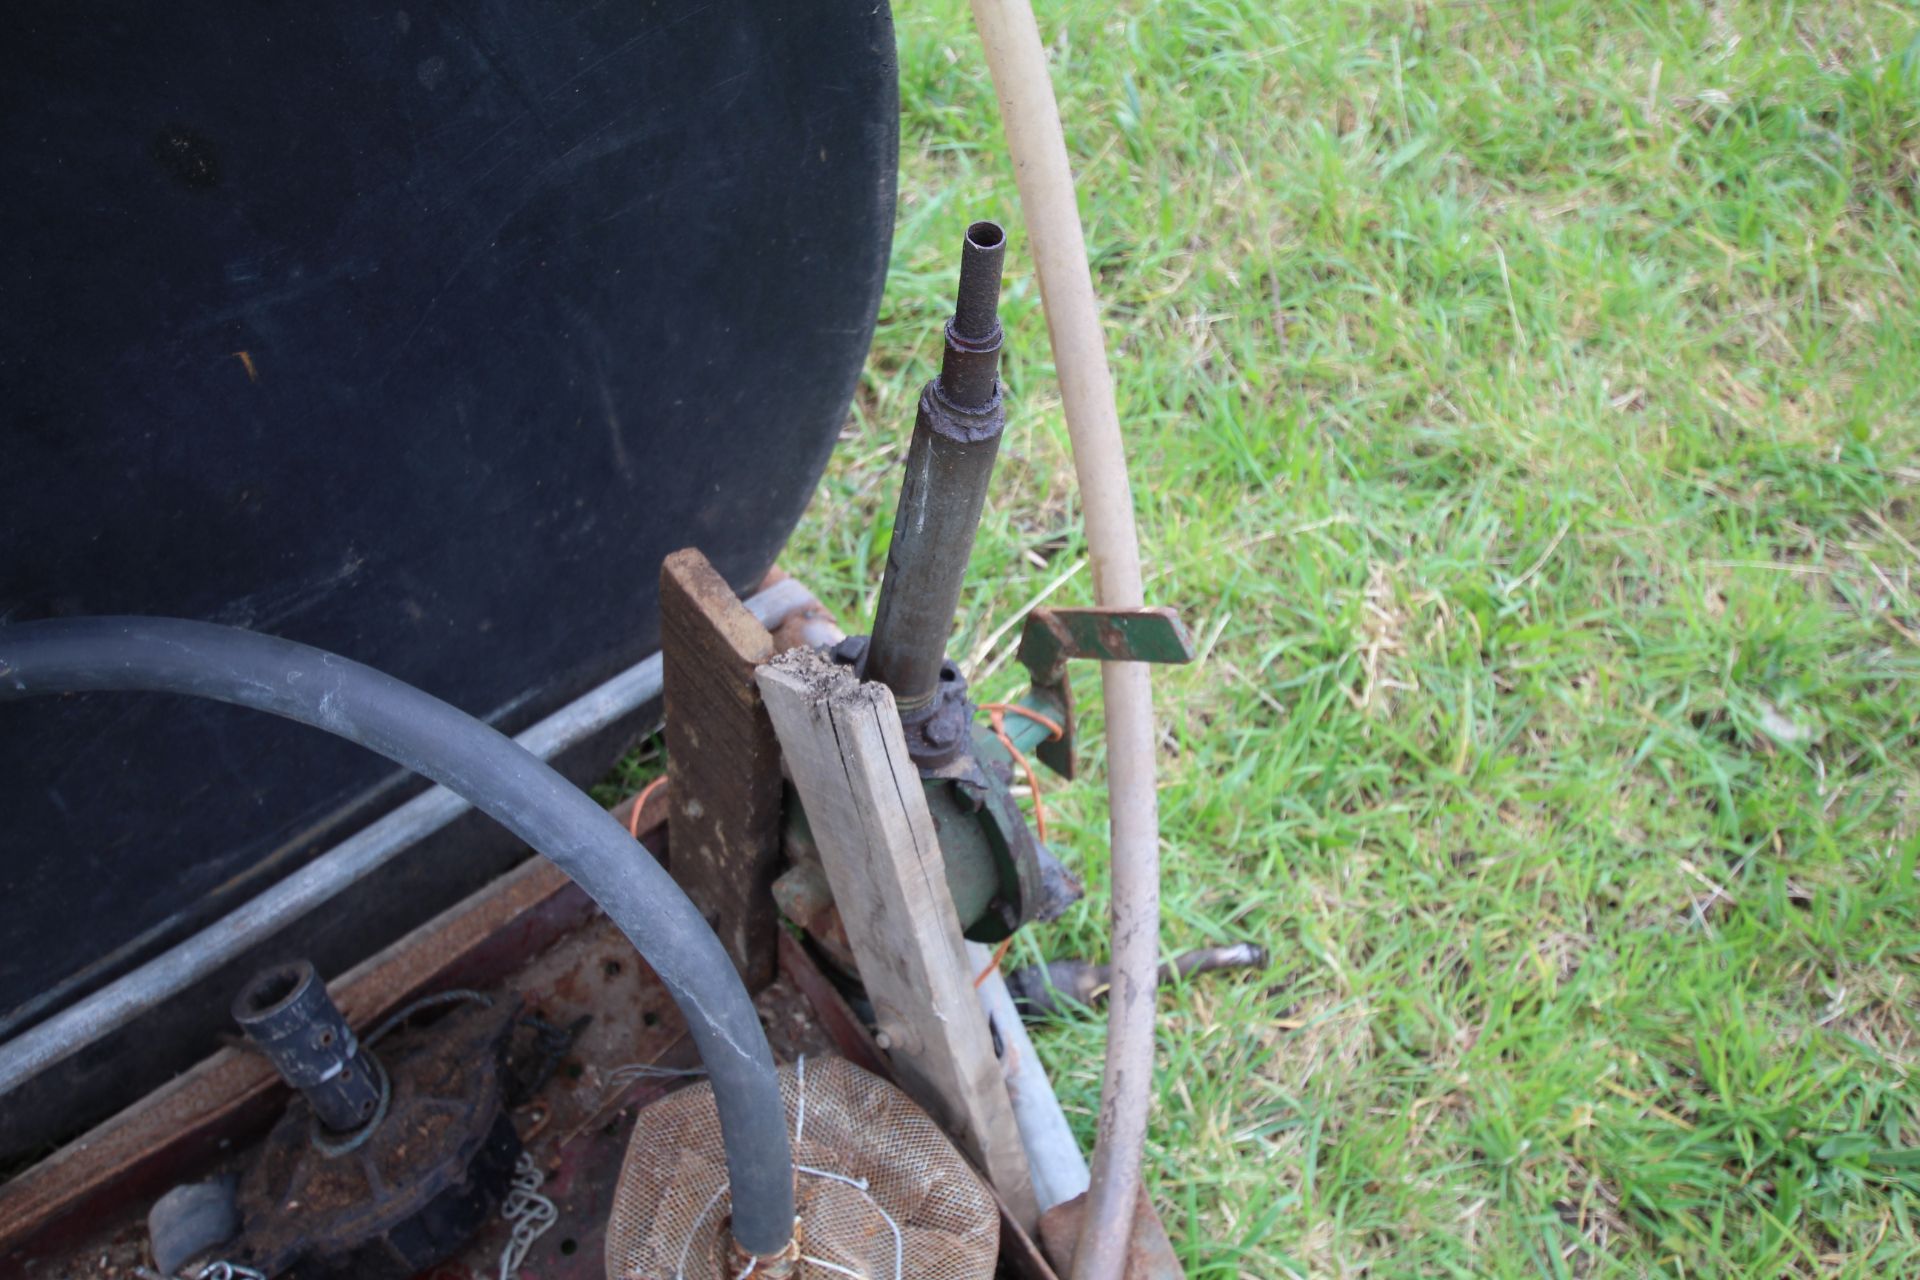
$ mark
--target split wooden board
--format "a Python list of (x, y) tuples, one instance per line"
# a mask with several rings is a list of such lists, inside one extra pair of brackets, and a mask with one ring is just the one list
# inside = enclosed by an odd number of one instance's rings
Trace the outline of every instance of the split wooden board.
[(860, 682), (850, 671), (811, 651), (796, 650), (759, 669), (758, 683), (816, 841), (887, 1050), (903, 1086), (949, 1131), (997, 1189), (1022, 1227), (1031, 1230), (1039, 1217), (1027, 1165), (984, 1013), (979, 1005), (919, 773), (909, 758), (892, 694), (882, 685)]

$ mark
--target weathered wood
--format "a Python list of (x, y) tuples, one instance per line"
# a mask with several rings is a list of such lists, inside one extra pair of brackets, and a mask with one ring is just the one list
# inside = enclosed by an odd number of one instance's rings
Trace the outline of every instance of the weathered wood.
[(773, 978), (778, 921), (770, 889), (779, 869), (781, 794), (779, 748), (754, 679), (755, 668), (773, 655), (773, 638), (740, 601), (700, 551), (689, 548), (670, 555), (663, 564), (660, 593), (665, 710), (674, 876), (722, 941), (749, 988), (756, 991)]
[(904, 1088), (937, 1118), (992, 1181), (1022, 1226), (1030, 1231), (1039, 1217), (1023, 1150), (985, 1018), (972, 987), (963, 941), (918, 771), (909, 760), (892, 695), (879, 684), (866, 684), (813, 651), (796, 650), (759, 669), (759, 686), (814, 834), (890, 1058)]

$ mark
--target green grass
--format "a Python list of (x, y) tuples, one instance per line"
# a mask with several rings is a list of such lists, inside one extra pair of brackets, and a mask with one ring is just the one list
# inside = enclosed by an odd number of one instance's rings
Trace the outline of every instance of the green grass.
[[(1920, 390), (1920, 16), (1891, 3), (1775, 4), (1097, 4), (1044, 6), (1110, 333), (1154, 600), (1179, 606), (1204, 641), (1204, 662), (1158, 680), (1168, 948), (1250, 937), (1275, 951), (1269, 974), (1198, 982), (1164, 997), (1151, 1173), (1192, 1277), (1902, 1275), (1920, 1271), (1920, 1117), (1915, 1116), (1920, 714)], [(903, 163), (895, 259), (874, 356), (841, 451), (785, 561), (856, 628), (871, 615), (913, 400), (934, 359), (962, 226), (990, 214), (1014, 227), (1007, 379), (1016, 405), (956, 642), (984, 699), (1016, 692), (1008, 624), (1042, 587), (1083, 602), (1089, 591), (1066, 437), (989, 86), (961, 5), (943, 0), (901, 11)], [(1022, 936), (1014, 961), (1101, 952), (1105, 901), (1098, 684), (1079, 676), (1092, 768), (1047, 796), (1059, 852), (1088, 879), (1088, 901), (1062, 924)], [(1098, 1100), (1099, 1020), (1048, 1026), (1039, 1042), (1085, 1138)], [(609, 796), (659, 771), (657, 752), (627, 760)]]
[[(1206, 645), (1204, 662), (1157, 678), (1168, 947), (1251, 937), (1275, 952), (1267, 975), (1203, 979), (1163, 997), (1151, 1179), (1192, 1277), (1910, 1275), (1920, 1271), (1920, 1116), (1915, 1116), (1920, 576), (1920, 19), (1911, 3), (1310, 3), (1043, 3), (1115, 364), (1154, 602), (1178, 606)], [(990, 86), (961, 3), (900, 5), (903, 157), (895, 257), (874, 354), (844, 444), (786, 560), (855, 629), (870, 619), (915, 392), (931, 369), (963, 224), (996, 214), (1014, 231), (1007, 305), (1013, 414), (954, 649), (982, 672), (977, 697), (1013, 691), (1006, 640), (980, 656), (981, 641), (1084, 554), (1066, 435)], [(1105, 808), (1097, 679), (1075, 675), (1092, 745), (1086, 780), (1048, 792), (1058, 850), (1088, 878), (1088, 901), (1061, 924), (1024, 934), (1014, 961), (1103, 950)], [(1071, 1113), (1090, 1136), (1103, 1034), (1093, 1019), (1054, 1024), (1039, 1040)], [(1089, 601), (1084, 569), (1054, 599)]]

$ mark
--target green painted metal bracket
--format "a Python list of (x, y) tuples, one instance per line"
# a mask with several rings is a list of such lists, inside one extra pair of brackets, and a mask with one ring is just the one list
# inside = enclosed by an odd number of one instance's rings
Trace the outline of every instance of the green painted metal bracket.
[(1194, 660), (1193, 637), (1172, 608), (1042, 608), (1031, 611), (1023, 626), (1017, 655), (1032, 677), (1032, 689), (1014, 703), (1058, 726), (1060, 732), (1025, 714), (1009, 714), (1002, 717), (1009, 737), (1020, 752), (1036, 754), (1042, 763), (1064, 778), (1074, 777), (1074, 733), (1071, 689), (1067, 677), (1067, 664), (1075, 659), (1183, 664)]

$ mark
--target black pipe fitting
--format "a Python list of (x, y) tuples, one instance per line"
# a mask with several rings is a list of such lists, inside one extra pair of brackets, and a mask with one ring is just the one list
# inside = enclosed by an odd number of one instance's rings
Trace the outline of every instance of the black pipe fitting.
[(997, 314), (1005, 251), (1005, 233), (997, 223), (982, 220), (969, 226), (963, 245), (960, 276), (954, 315), (946, 326), (946, 339), (939, 384), (948, 403), (961, 410), (984, 409), (996, 397), (998, 358), (1004, 335)]
[(264, 1053), (284, 1079), (306, 1097), (316, 1117), (327, 1129), (343, 1134), (361, 1129), (378, 1115), (382, 1087), (379, 1067), (360, 1043), (309, 962), (302, 960), (261, 971), (241, 990), (231, 1012), (254, 1045)]

